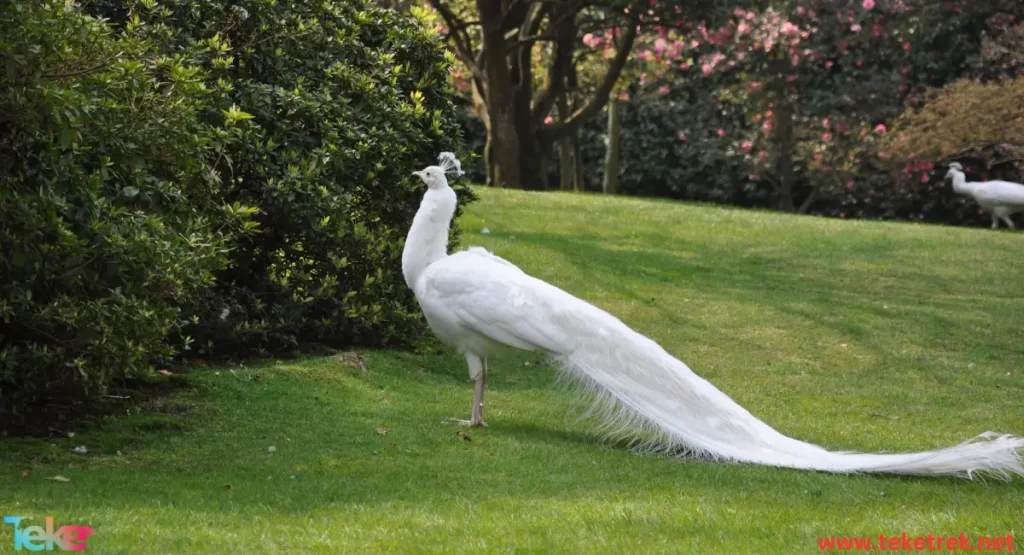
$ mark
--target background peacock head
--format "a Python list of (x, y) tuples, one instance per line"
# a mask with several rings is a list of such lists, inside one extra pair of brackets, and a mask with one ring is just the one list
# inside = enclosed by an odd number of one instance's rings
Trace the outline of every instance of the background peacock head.
[(963, 172), (963, 168), (961, 164), (957, 162), (951, 162), (949, 165), (949, 169), (945, 177), (948, 180), (953, 178), (958, 172), (961, 173)]

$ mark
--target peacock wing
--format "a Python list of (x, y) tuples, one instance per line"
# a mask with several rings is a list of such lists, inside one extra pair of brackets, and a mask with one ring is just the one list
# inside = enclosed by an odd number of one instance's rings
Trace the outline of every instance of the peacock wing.
[(994, 181), (988, 183), (987, 192), (991, 199), (1000, 204), (1016, 206), (1024, 206), (1024, 185), (1005, 181)]
[(528, 275), (512, 264), (478, 247), (452, 255), (431, 265), (424, 274), (423, 295), (432, 310), (443, 310), (445, 318), (501, 344), (524, 350), (542, 350), (555, 353), (567, 353), (573, 350), (575, 341), (556, 320), (559, 294), (569, 295)]

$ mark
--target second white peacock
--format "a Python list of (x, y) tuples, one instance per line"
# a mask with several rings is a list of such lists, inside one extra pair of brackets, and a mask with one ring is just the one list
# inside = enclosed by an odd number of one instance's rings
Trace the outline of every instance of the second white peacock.
[(1008, 480), (1013, 475), (1024, 475), (1021, 457), (1024, 438), (987, 432), (960, 445), (932, 451), (901, 454), (870, 454), (835, 452), (785, 436), (751, 414), (650, 339), (634, 331), (614, 316), (560, 289), (526, 274), (514, 265), (477, 246), (449, 255), (447, 249), (450, 223), (456, 210), (456, 194), (447, 182), (446, 171), (462, 172), (452, 153), (442, 153), (439, 164), (415, 173), (428, 187), (409, 232), (402, 258), (403, 273), (434, 333), (464, 354), (475, 389), (470, 425), (483, 425), (488, 356), (510, 349), (546, 352), (560, 370), (597, 396), (608, 433), (644, 439), (646, 449), (729, 461), (841, 473), (871, 472), (916, 475), (952, 475), (970, 478), (981, 473)]
[(954, 191), (958, 194), (972, 197), (992, 218), (992, 229), (997, 228), (999, 219), (1004, 221), (1010, 229), (1015, 227), (1011, 219), (1012, 214), (1024, 211), (1024, 185), (1005, 181), (967, 182), (961, 163), (951, 162), (946, 177), (951, 180)]

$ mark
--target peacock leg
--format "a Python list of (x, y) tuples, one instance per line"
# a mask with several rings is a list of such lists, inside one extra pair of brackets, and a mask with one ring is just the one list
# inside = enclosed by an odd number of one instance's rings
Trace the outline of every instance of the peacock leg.
[(992, 229), (996, 229), (998, 226), (998, 218), (994, 213), (992, 216)]
[(1004, 215), (1003, 214), (1002, 219), (1007, 225), (1010, 229), (1015, 229), (1015, 225), (1013, 224), (1012, 220), (1009, 215)]
[(472, 411), (470, 420), (454, 419), (448, 419), (447, 422), (457, 423), (466, 426), (479, 426), (486, 427), (487, 425), (483, 418), (484, 395), (486, 387), (486, 381), (487, 365), (486, 358), (467, 353), (465, 356), (469, 369), (469, 376), (474, 382), (474, 398)]
[(484, 396), (486, 388), (487, 368), (487, 362), (485, 357), (475, 357), (480, 367), (479, 375), (474, 378), (474, 402), (470, 425), (486, 427), (487, 425), (484, 419)]

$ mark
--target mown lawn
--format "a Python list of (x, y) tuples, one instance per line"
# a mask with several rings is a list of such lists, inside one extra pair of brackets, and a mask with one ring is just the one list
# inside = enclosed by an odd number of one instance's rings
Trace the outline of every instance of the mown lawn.
[[(638, 455), (598, 440), (590, 423), (578, 421), (573, 392), (553, 388), (553, 372), (533, 353), (492, 359), (486, 430), (465, 430), (441, 421), (469, 414), (472, 393), (463, 360), (452, 353), (418, 354), (365, 351), (367, 372), (327, 358), (192, 372), (190, 388), (153, 404), (151, 412), (117, 417), (66, 439), (9, 439), (0, 441), (0, 514), (33, 517), (32, 525), (52, 514), (58, 524), (86, 524), (95, 529), (88, 553), (369, 552), (819, 552), (818, 536), (938, 535), (1020, 536), (1024, 527), (1024, 483), (834, 475)], [(950, 445), (987, 430), (1024, 433), (1024, 235), (979, 229), (840, 221), (645, 200), (484, 190), (461, 221), (465, 243), (484, 245), (530, 272), (608, 310), (660, 343), (768, 423), (795, 437), (845, 450), (918, 450)], [(13, 545), (10, 525), (0, 528), (0, 553)], [(90, 448), (85, 456), (70, 452), (78, 444)]]

